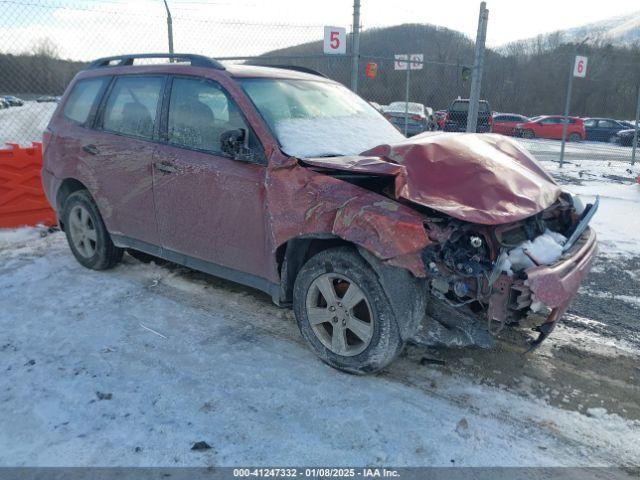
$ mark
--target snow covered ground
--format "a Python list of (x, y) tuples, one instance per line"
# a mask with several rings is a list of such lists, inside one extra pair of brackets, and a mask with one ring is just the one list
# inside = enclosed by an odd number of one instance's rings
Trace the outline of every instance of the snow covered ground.
[[(588, 197), (601, 194), (601, 210), (593, 221), (601, 239), (601, 257), (574, 307), (541, 349), (525, 357), (505, 344), (494, 350), (428, 350), (412, 345), (385, 373), (369, 377), (346, 376), (324, 365), (304, 346), (290, 311), (276, 307), (259, 292), (178, 267), (146, 265), (126, 256), (123, 264), (108, 272), (87, 271), (73, 259), (62, 233), (45, 234), (34, 227), (0, 232), (0, 465), (58, 466), (79, 465), (154, 466), (191, 465), (282, 465), (579, 466), (636, 465), (640, 464), (640, 335), (638, 331), (640, 276), (639, 228), (640, 186), (631, 184), (640, 167), (627, 172), (629, 165), (585, 161), (567, 164), (561, 171), (555, 163), (543, 162), (566, 187)], [(191, 451), (192, 444), (206, 440), (211, 450)]]
[(57, 103), (26, 101), (24, 105), (19, 107), (14, 107), (0, 110), (0, 149), (6, 143), (15, 143), (25, 146), (31, 145), (32, 141), (42, 141), (42, 133), (46, 128), (50, 118), (57, 106)]

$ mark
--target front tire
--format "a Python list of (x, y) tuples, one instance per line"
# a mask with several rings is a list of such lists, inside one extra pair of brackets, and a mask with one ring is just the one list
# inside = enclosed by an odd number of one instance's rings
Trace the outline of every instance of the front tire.
[(533, 130), (529, 129), (527, 129), (523, 131), (523, 138), (528, 139), (533, 139), (535, 138), (535, 134)]
[(578, 142), (582, 140), (582, 138), (580, 134), (576, 133), (573, 133), (569, 135), (568, 140), (570, 142)]
[(62, 216), (65, 227), (65, 232), (71, 251), (79, 263), (85, 267), (96, 270), (102, 270), (112, 268), (121, 261), (124, 250), (115, 246), (112, 241), (96, 205), (88, 191), (81, 190), (71, 194), (65, 201)]
[(398, 323), (386, 294), (376, 274), (363, 258), (349, 247), (340, 247), (322, 251), (308, 260), (299, 272), (294, 285), (293, 306), (297, 322), (302, 335), (321, 360), (333, 367), (353, 374), (367, 374), (376, 372), (387, 366), (398, 354), (404, 346)]

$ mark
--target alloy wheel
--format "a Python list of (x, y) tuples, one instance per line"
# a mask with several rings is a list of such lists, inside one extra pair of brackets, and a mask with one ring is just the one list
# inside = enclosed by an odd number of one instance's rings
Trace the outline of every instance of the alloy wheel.
[(346, 276), (335, 273), (326, 273), (319, 276), (311, 283), (306, 296), (306, 311), (309, 323), (315, 335), (321, 343), (333, 353), (344, 356), (354, 356), (364, 351), (369, 345), (373, 336), (375, 318), (370, 305), (362, 289)]
[(69, 232), (74, 246), (80, 255), (86, 258), (91, 258), (96, 253), (97, 243), (97, 232), (89, 211), (84, 207), (80, 205), (76, 205), (71, 210), (69, 216)]

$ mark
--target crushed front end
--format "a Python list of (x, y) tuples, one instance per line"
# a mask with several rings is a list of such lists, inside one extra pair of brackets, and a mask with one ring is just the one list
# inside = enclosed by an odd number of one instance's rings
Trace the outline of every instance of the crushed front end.
[(597, 203), (577, 210), (570, 195), (563, 193), (552, 206), (529, 218), (513, 223), (492, 226), (468, 223), (430, 212), (426, 214), (425, 229), (433, 243), (424, 249), (422, 256), (428, 276), (430, 297), (426, 321), (417, 338), (417, 342), (432, 345), (489, 347), (493, 345), (495, 337), (506, 327), (534, 330), (538, 334), (531, 346), (537, 346), (549, 335), (577, 293), (580, 285), (590, 269), (597, 252), (596, 234), (587, 226), (597, 207)]

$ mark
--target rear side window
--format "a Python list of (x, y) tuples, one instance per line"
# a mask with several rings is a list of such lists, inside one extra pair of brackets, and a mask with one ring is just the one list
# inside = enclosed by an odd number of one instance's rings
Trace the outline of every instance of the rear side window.
[(99, 97), (110, 77), (102, 77), (92, 79), (80, 80), (74, 86), (66, 101), (64, 108), (64, 116), (70, 120), (77, 123), (82, 124), (86, 123), (93, 108), (97, 103)]
[(154, 128), (164, 77), (137, 76), (135, 77), (123, 77), (117, 78), (111, 91), (105, 107), (102, 125), (104, 130), (115, 133), (149, 139), (153, 137)]

